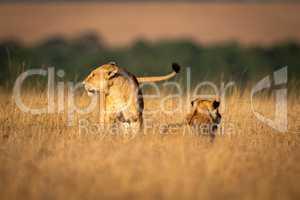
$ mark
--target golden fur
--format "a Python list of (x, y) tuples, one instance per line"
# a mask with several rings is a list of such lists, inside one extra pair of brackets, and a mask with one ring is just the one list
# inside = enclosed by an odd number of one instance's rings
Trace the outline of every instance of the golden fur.
[(173, 72), (165, 76), (151, 77), (143, 77), (137, 78), (133, 75), (124, 69), (119, 67), (113, 62), (103, 65), (97, 68), (91, 72), (83, 82), (85, 88), (89, 95), (92, 95), (101, 92), (105, 94), (106, 98), (106, 122), (111, 123), (118, 122), (125, 123), (131, 127), (139, 129), (142, 127), (143, 119), (142, 115), (144, 107), (144, 105), (142, 93), (139, 87), (139, 82), (153, 82), (165, 80), (174, 77), (179, 70), (179, 66), (176, 64), (172, 64)]
[(187, 124), (193, 127), (197, 128), (197, 130), (203, 133), (210, 133), (208, 134), (213, 135), (216, 130), (221, 120), (221, 116), (219, 112), (219, 108), (220, 102), (216, 100), (200, 99), (196, 99), (191, 102), (192, 107), (192, 111), (187, 115), (186, 120)]

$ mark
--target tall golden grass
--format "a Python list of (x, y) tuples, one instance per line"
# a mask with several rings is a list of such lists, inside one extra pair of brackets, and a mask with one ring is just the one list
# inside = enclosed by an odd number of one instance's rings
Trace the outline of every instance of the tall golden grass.
[[(249, 199), (300, 199), (299, 187), (300, 183), (300, 122), (299, 118), (300, 106), (297, 97), (289, 98), (288, 107), (289, 132), (285, 133), (280, 133), (257, 120), (251, 111), (249, 95), (236, 92), (226, 97), (226, 106), (222, 113), (222, 127), (231, 124), (234, 130), (217, 136), (212, 144), (209, 137), (183, 133), (185, 126), (159, 133), (156, 128), (146, 129), (145, 133), (129, 139), (121, 135), (108, 135), (104, 136), (98, 133), (79, 134), (78, 126), (67, 127), (66, 113), (34, 115), (22, 112), (17, 108), (9, 93), (2, 92), (0, 98), (0, 199), (101, 199), (105, 198), (126, 199)], [(180, 123), (183, 119), (184, 113), (169, 114), (158, 113), (147, 115), (147, 119), (151, 119), (156, 125)], [(272, 116), (272, 97), (264, 97), (256, 100), (257, 109), (262, 110), (266, 116)], [(24, 101), (30, 105), (45, 105), (46, 99), (44, 95), (30, 92), (23, 95)], [(159, 99), (156, 100), (146, 100), (145, 104), (146, 110), (157, 109)], [(76, 116), (76, 120), (83, 117), (97, 124), (97, 114), (93, 113), (85, 116)], [(176, 107), (176, 102), (171, 102), (169, 106)], [(79, 98), (79, 102), (86, 101)]]

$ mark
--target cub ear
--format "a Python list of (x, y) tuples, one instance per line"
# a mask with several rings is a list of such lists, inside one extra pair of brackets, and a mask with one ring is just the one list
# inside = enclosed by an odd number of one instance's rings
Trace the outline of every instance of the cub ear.
[(114, 77), (118, 72), (118, 68), (114, 68), (110, 69), (107, 73), (107, 79), (110, 79)]
[(220, 103), (220, 102), (215, 100), (212, 105), (213, 105), (213, 108), (216, 109), (219, 107)]

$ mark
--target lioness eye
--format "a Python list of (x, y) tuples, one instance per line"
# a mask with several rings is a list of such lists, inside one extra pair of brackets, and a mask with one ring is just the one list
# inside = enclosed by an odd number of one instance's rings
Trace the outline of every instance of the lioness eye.
[(110, 70), (108, 73), (109, 77), (112, 73)]

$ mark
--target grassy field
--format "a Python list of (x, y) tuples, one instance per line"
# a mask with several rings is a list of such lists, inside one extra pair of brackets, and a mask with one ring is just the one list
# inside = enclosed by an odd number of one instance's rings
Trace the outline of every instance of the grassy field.
[[(54, 114), (33, 115), (21, 112), (17, 107), (9, 94), (1, 91), (0, 96), (0, 199), (100, 199), (104, 198), (125, 199), (262, 199), (300, 199), (300, 122), (298, 114), (300, 110), (299, 99), (290, 96), (288, 104), (288, 111), (289, 129), (288, 133), (280, 133), (259, 122), (251, 112), (248, 94), (231, 94), (226, 100), (226, 107), (222, 112), (222, 127), (232, 124), (232, 130), (216, 137), (212, 144), (207, 136), (198, 136), (184, 131), (186, 126), (160, 133), (156, 128), (146, 129), (145, 133), (130, 139), (121, 135), (105, 135), (98, 133), (80, 134), (78, 126), (67, 127), (66, 113)], [(157, 125), (179, 123), (184, 119), (182, 113), (168, 115), (161, 113), (145, 116)], [(24, 101), (30, 105), (43, 105), (46, 100), (44, 95), (34, 92), (24, 94)], [(263, 109), (266, 116), (272, 116), (272, 97), (258, 99), (256, 103), (257, 109)], [(154, 110), (160, 100), (146, 100), (145, 104), (146, 110)], [(97, 123), (97, 114), (93, 113), (86, 116), (76, 116), (76, 121), (81, 117), (86, 118), (93, 122)], [(176, 102), (170, 102), (170, 107), (176, 107)], [(85, 101), (85, 95), (77, 101)]]

